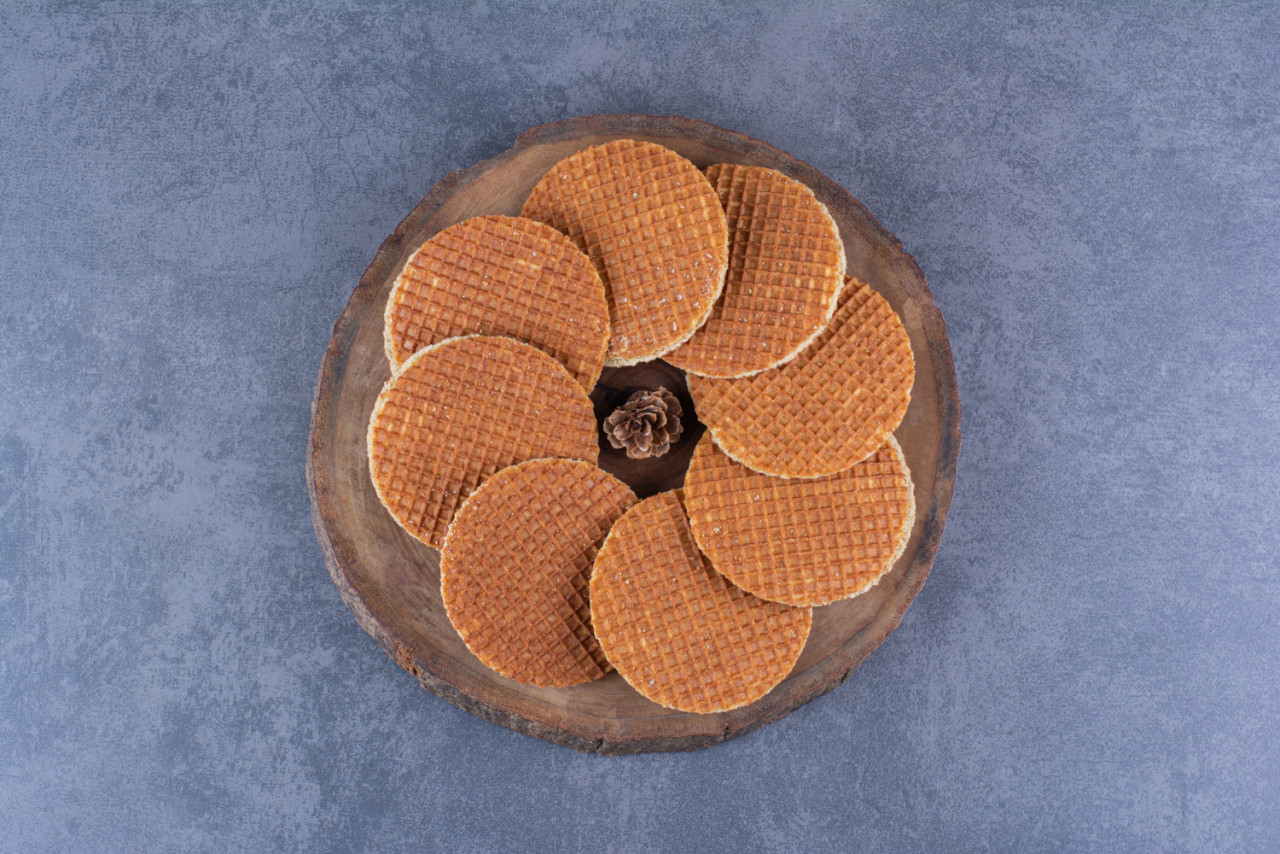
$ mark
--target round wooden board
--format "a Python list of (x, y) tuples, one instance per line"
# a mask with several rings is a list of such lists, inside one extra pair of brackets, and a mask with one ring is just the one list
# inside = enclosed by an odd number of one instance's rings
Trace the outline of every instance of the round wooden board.
[[(756, 139), (695, 120), (639, 115), (596, 115), (541, 126), (523, 133), (509, 151), (443, 178), (384, 241), (335, 325), (316, 384), (307, 457), (307, 475), (316, 532), (333, 580), (361, 625), (396, 662), (436, 695), (486, 720), (578, 750), (612, 754), (696, 749), (727, 740), (771, 722), (839, 685), (892, 632), (926, 579), (937, 548), (952, 495), (960, 437), (960, 406), (945, 325), (916, 263), (858, 200), (811, 166)], [(583, 147), (622, 137), (650, 140), (672, 148), (702, 167), (717, 162), (760, 164), (779, 170), (809, 185), (833, 213), (845, 241), (849, 272), (885, 296), (904, 320), (916, 357), (916, 378), (910, 407), (897, 433), (914, 479), (919, 514), (904, 556), (879, 585), (855, 599), (815, 609), (813, 629), (802, 656), (787, 679), (755, 704), (726, 713), (697, 716), (665, 709), (641, 697), (617, 675), (568, 689), (541, 689), (518, 684), (492, 672), (468, 651), (448, 622), (441, 601), (438, 554), (403, 532), (378, 502), (369, 478), (365, 436), (374, 400), (390, 372), (383, 348), (383, 308), (396, 275), (416, 247), (444, 227), (478, 214), (517, 214), (533, 185), (559, 159)], [(678, 485), (666, 471), (661, 489)]]

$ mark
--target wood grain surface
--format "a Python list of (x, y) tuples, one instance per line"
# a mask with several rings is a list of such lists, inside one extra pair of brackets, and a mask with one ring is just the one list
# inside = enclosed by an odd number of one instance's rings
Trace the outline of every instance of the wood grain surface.
[[(488, 721), (579, 750), (611, 754), (698, 749), (744, 734), (837, 687), (893, 631), (926, 579), (940, 540), (953, 489), (960, 438), (960, 405), (945, 325), (916, 263), (860, 202), (813, 167), (765, 143), (713, 125), (679, 117), (596, 115), (536, 127), (521, 135), (509, 151), (443, 178), (383, 242), (337, 321), (316, 382), (307, 455), (307, 478), (317, 536), (333, 579), (360, 624), (397, 663), (438, 696)], [(774, 690), (751, 706), (721, 714), (695, 715), (667, 710), (641, 697), (617, 675), (568, 689), (540, 689), (512, 682), (489, 670), (467, 650), (447, 620), (441, 601), (438, 554), (403, 532), (379, 503), (369, 479), (365, 435), (374, 400), (389, 374), (382, 338), (383, 308), (396, 275), (420, 243), (452, 223), (480, 214), (517, 214), (532, 185), (560, 158), (586, 146), (623, 136), (667, 145), (702, 167), (721, 161), (772, 166), (810, 186), (833, 213), (845, 242), (849, 272), (884, 295), (905, 322), (916, 358), (916, 375), (910, 408), (897, 432), (915, 483), (918, 515), (904, 556), (879, 585), (857, 598), (816, 609), (811, 636), (793, 672)], [(700, 427), (691, 416), (683, 438), (659, 467), (639, 468), (604, 452), (600, 462), (643, 495), (678, 486)], [(593, 397), (598, 409), (653, 377), (679, 377), (679, 372), (661, 362), (605, 374)], [(683, 386), (671, 389), (687, 401)]]

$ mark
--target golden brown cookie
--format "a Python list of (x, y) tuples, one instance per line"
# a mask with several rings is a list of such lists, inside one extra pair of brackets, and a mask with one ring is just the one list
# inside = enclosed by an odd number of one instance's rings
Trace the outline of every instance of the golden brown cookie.
[(528, 459), (557, 457), (595, 462), (598, 456), (596, 425), (590, 400), (581, 386), (559, 362), (536, 348), (505, 337), (469, 336), (449, 339), (418, 351), (385, 385), (374, 406), (367, 439), (371, 478), (379, 498), (402, 527), (429, 546), (440, 548), (453, 515), (469, 494), (495, 471)]
[(713, 379), (689, 375), (689, 387), (698, 416), (709, 428), (716, 444), (733, 459), (761, 473), (787, 477), (818, 477), (844, 471), (876, 451), (903, 420), (914, 380), (914, 363), (908, 335), (901, 321), (886, 300), (866, 285), (849, 278), (834, 317), (817, 339), (790, 362), (752, 376), (735, 379)]
[(725, 289), (706, 323), (686, 342), (663, 358), (689, 372), (710, 377), (742, 377), (770, 368), (792, 359), (821, 333), (834, 313), (845, 278), (846, 259), (838, 227), (827, 209), (806, 185), (766, 167), (719, 163), (705, 170), (725, 210), (729, 232), (730, 256)]
[(489, 668), (515, 681), (545, 687), (565, 687), (600, 678), (612, 669), (592, 634), (588, 590), (594, 558), (612, 526), (637, 499), (625, 484), (590, 463), (556, 459), (527, 461), (495, 473), (470, 495), (454, 517), (443, 546), (440, 568), (443, 600), (449, 619), (470, 650)]
[(584, 149), (561, 160), (534, 186), (521, 215), (549, 224), (567, 234), (590, 257), (607, 288), (611, 334), (605, 365), (630, 365), (663, 355), (684, 341), (707, 319), (723, 287), (728, 255), (726, 222), (717, 194), (696, 166), (671, 150), (653, 143), (622, 139)]
[(601, 373), (609, 336), (608, 311), (604, 288), (590, 260), (564, 234), (543, 223), (517, 217), (483, 216), (462, 221), (436, 234), (415, 251), (396, 280), (385, 310), (384, 344), (393, 371), (421, 348), (451, 337), (473, 334), (505, 336), (533, 345), (559, 360), (589, 392)]
[(668, 708), (699, 713), (727, 711), (750, 703), (765, 695), (789, 674), (802, 651), (811, 626), (812, 610), (766, 602), (732, 585), (712, 568), (697, 549), (677, 492), (667, 492), (645, 499), (625, 514), (615, 525), (596, 558), (590, 586), (594, 630), (607, 657), (624, 679), (645, 697)]
[(911, 478), (898, 443), (892, 438), (869, 458), (838, 474), (814, 479), (779, 478), (761, 474), (738, 464), (704, 438), (695, 451), (685, 481), (684, 493), (693, 535), (713, 566), (735, 584), (761, 598), (793, 605), (822, 605), (859, 594), (878, 582), (903, 552), (914, 523), (915, 505)]

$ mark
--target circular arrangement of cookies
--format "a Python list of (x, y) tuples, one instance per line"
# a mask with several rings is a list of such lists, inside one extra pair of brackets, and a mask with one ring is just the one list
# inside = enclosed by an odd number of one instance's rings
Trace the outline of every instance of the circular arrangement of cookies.
[[(905, 549), (916, 512), (911, 476), (893, 433), (905, 416), (916, 371), (902, 320), (875, 289), (847, 275), (845, 248), (834, 219), (808, 186), (770, 168), (726, 163), (701, 168), (662, 145), (623, 138), (578, 151), (552, 166), (531, 191), (518, 217), (481, 215), (449, 226), (418, 247), (398, 275), (385, 309), (385, 351), (393, 373), (378, 396), (367, 431), (369, 473), (378, 498), (403, 530), (440, 553), (441, 593), (448, 618), (471, 653), (500, 676), (538, 687), (567, 688), (616, 672), (642, 696), (669, 709), (711, 714), (745, 706), (764, 696), (791, 673), (808, 639), (815, 608), (863, 594), (889, 572)], [(683, 443), (696, 442), (682, 488), (647, 496), (600, 467), (600, 453), (623, 454), (641, 468)], [(659, 359), (685, 373), (691, 409), (676, 399), (685, 389), (635, 387), (619, 405), (601, 416), (591, 394), (605, 369), (621, 370)]]

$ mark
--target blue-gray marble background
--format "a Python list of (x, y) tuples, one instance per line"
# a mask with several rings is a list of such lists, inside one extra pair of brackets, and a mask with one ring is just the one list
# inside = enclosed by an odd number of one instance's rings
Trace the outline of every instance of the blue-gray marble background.
[[(1280, 846), (1280, 12), (1276, 4), (630, 3), (316, 4), (0, 4), (0, 851), (933, 851), (988, 850), (1276, 851)], [(843, 687), (756, 734), (695, 754), (608, 758), (577, 754), (482, 722), (425, 693), (360, 631), (328, 577), (312, 532), (302, 466), (313, 384), (332, 323), (381, 240), (440, 176), (502, 151), (528, 126), (595, 111), (682, 114), (744, 131), (809, 161), (859, 196), (918, 260), (948, 321), (964, 408), (964, 440), (954, 505), (931, 578), (898, 630)]]

